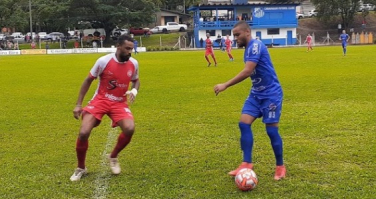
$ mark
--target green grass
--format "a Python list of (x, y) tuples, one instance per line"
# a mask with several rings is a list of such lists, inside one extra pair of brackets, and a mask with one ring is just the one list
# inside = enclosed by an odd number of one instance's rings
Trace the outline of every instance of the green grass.
[[(288, 170), (288, 178), (277, 182), (273, 180), (274, 159), (270, 144), (261, 120), (257, 120), (252, 127), (255, 141), (253, 157), (259, 181), (258, 187), (250, 192), (242, 192), (237, 189), (233, 180), (226, 172), (236, 168), (242, 159), (239, 143), (240, 134), (237, 125), (243, 103), (249, 92), (251, 83), (248, 79), (215, 97), (213, 90), (214, 85), (225, 81), (237, 74), (243, 67), (242, 50), (234, 50), (235, 62), (229, 62), (225, 54), (217, 51), (218, 67), (207, 67), (202, 51), (180, 52), (156, 52), (140, 53), (135, 57), (139, 60), (141, 87), (136, 102), (131, 107), (136, 121), (136, 132), (131, 143), (119, 156), (123, 171), (119, 176), (112, 176), (105, 162), (105, 154), (110, 152), (115, 143), (119, 130), (110, 128), (110, 120), (106, 117), (92, 133), (87, 158), (87, 165), (90, 174), (74, 184), (68, 180), (76, 166), (75, 143), (80, 123), (73, 118), (72, 112), (80, 86), (95, 61), (102, 54), (78, 55), (29, 55), (0, 57), (0, 83), (1, 87), (0, 104), (0, 198), (172, 198), (331, 198), (374, 198), (376, 194), (375, 188), (376, 142), (375, 126), (376, 116), (376, 89), (375, 46), (348, 46), (348, 56), (342, 57), (341, 47), (316, 47), (314, 52), (306, 53), (304, 48), (271, 48), (270, 52), (284, 91), (284, 102), (280, 130), (284, 143), (285, 162)], [(85, 101), (91, 98), (96, 87), (96, 80), (87, 95)]]

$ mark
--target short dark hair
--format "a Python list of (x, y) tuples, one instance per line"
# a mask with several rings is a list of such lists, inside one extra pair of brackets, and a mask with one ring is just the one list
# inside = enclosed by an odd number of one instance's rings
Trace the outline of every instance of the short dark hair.
[(126, 41), (134, 42), (134, 39), (127, 34), (122, 34), (124, 35), (119, 36), (117, 40), (117, 44), (120, 45), (121, 45), (125, 42), (123, 41)]
[(235, 24), (233, 28), (240, 27), (245, 30), (251, 30), (250, 26), (249, 25), (246, 21), (242, 20), (240, 21)]

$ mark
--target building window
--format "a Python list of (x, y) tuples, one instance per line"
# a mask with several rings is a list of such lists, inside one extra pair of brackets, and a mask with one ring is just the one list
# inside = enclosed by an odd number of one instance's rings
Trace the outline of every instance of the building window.
[(280, 29), (278, 28), (269, 28), (271, 29), (267, 29), (267, 34), (270, 35), (279, 35), (280, 33)]
[(226, 36), (227, 35), (231, 36), (231, 30), (222, 30), (222, 36)]
[(209, 32), (210, 36), (217, 36), (215, 34), (215, 30), (206, 30), (207, 35)]

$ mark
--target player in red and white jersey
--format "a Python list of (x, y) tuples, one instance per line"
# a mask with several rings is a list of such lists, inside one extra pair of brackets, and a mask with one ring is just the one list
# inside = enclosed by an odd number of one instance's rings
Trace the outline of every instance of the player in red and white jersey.
[(226, 51), (230, 59), (230, 61), (233, 61), (233, 57), (231, 53), (232, 45), (233, 43), (231, 39), (230, 41), (229, 35), (226, 35), (225, 46), (226, 44)]
[(312, 45), (312, 37), (309, 33), (306, 38), (306, 41), (305, 41), (307, 44), (307, 52), (310, 51), (312, 51), (313, 50)]
[[(134, 47), (134, 40), (127, 35), (121, 35), (118, 39), (116, 52), (100, 57), (93, 66), (83, 83), (80, 90), (76, 106), (73, 111), (74, 116), (77, 120), (82, 116), (82, 120), (76, 145), (76, 149), (78, 165), (74, 173), (69, 180), (74, 181), (78, 181), (87, 171), (85, 164), (86, 154), (88, 147), (88, 139), (93, 128), (100, 124), (101, 120), (104, 115), (108, 115), (112, 121), (112, 127), (119, 126), (122, 131), (119, 136), (115, 147), (109, 157), (110, 167), (113, 174), (119, 174), (121, 170), (117, 157), (119, 153), (129, 144), (134, 133), (135, 127), (133, 116), (128, 106), (127, 96), (131, 104), (134, 101), (140, 86), (138, 61), (131, 57), (131, 53)], [(98, 86), (93, 98), (86, 107), (82, 108), (82, 102), (94, 79), (99, 79)], [(131, 90), (128, 90), (131, 83)]]
[(208, 55), (211, 55), (212, 59), (213, 58), (215, 65), (216, 66), (217, 66), (217, 62), (214, 54), (213, 47), (213, 43), (210, 39), (210, 34), (207, 33), (207, 39), (205, 41), (206, 45), (205, 50), (206, 48), (205, 53), (205, 59), (206, 59), (208, 63), (208, 68), (211, 64), (211, 63), (208, 57)]

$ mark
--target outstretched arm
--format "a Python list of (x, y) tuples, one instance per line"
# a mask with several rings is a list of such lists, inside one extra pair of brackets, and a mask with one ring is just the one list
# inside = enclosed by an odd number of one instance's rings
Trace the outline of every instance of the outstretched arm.
[(89, 75), (84, 81), (81, 86), (75, 108), (74, 107), (73, 113), (75, 118), (78, 120), (82, 112), (82, 103), (84, 98), (94, 79), (94, 78)]
[(214, 91), (216, 95), (225, 90), (229, 87), (234, 85), (240, 82), (249, 77), (253, 72), (257, 64), (255, 62), (247, 61), (243, 70), (239, 73), (233, 78), (226, 82), (221, 84), (217, 84), (214, 88)]

